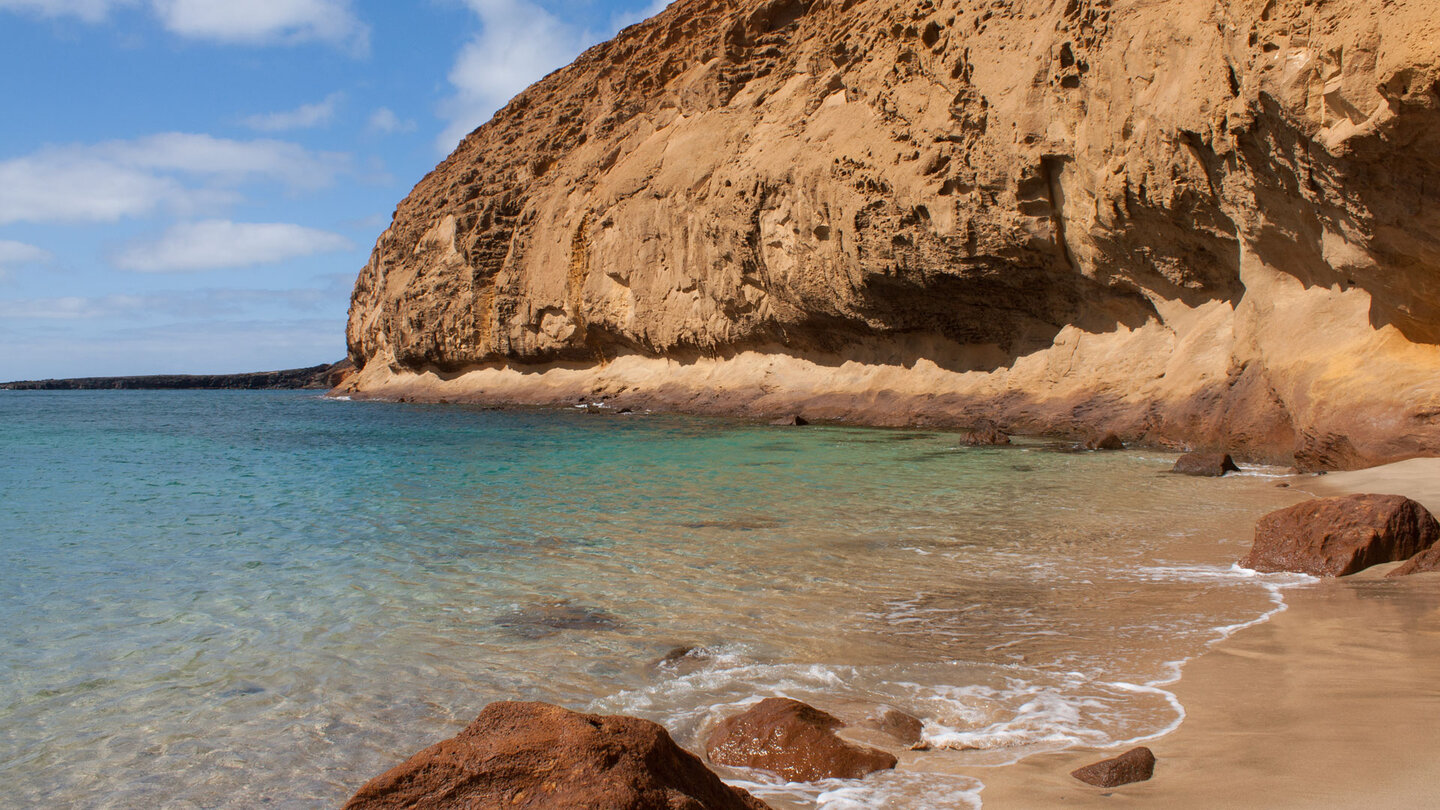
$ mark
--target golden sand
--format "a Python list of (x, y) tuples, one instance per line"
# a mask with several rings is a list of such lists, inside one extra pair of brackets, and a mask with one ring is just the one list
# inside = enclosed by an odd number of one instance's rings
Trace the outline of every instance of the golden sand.
[[(1174, 690), (1188, 714), (1178, 731), (1148, 743), (1159, 759), (1153, 780), (1109, 790), (1089, 787), (1067, 776), (1071, 769), (1120, 752), (1080, 750), (1034, 757), (1014, 766), (976, 773), (988, 785), (982, 794), (986, 808), (1096, 807), (1237, 808), (1415, 808), (1435, 806), (1440, 790), (1440, 721), (1440, 574), (1423, 574), (1395, 580), (1382, 579), (1395, 562), (1349, 577), (1286, 590), (1287, 609), (1267, 622), (1240, 631), (1188, 665)], [(1418, 459), (1360, 471), (1294, 479), (1294, 487), (1319, 495), (1371, 492), (1408, 495), (1435, 510), (1440, 507), (1440, 459)]]

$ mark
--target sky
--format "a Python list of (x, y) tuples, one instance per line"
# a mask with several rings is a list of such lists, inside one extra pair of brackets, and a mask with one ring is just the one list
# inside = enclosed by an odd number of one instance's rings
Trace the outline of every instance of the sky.
[(175, 373), (224, 373), (300, 367), (337, 361), (345, 355), (344, 328), (350, 288), (399, 200), (467, 134), (524, 87), (615, 32), (664, 8), (660, 0), (0, 0), (0, 198), (0, 380)]

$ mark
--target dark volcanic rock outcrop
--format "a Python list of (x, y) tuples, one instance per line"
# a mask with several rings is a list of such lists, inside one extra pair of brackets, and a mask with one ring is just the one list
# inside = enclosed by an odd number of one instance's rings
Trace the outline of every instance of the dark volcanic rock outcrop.
[(838, 718), (801, 702), (786, 698), (767, 698), (745, 712), (725, 719), (709, 735), (706, 746), (709, 759), (717, 764), (766, 770), (794, 781), (804, 782), (830, 778), (859, 778), (874, 771), (894, 768), (898, 760), (890, 753), (846, 742), (833, 732), (845, 725)]
[(0, 383), (0, 389), (17, 390), (61, 390), (126, 389), (149, 390), (173, 389), (328, 389), (343, 384), (356, 369), (348, 359), (332, 364), (286, 370), (248, 373), (208, 375), (154, 375), (140, 376), (54, 379)]
[(631, 717), (585, 715), (542, 703), (499, 702), (490, 704), (463, 733), (426, 749), (364, 785), (345, 806), (346, 810), (449, 810), (453, 808), (604, 808), (616, 810), (764, 810), (768, 806), (738, 788), (727, 786), (696, 757), (677, 746), (661, 725)]
[(347, 338), (362, 372), (346, 390), (363, 395), (558, 403), (596, 391), (669, 408), (968, 425), (987, 415), (1018, 431), (1115, 431), (1131, 442), (1225, 446), (1246, 457), (1298, 463), (1301, 468), (1350, 467), (1440, 450), (1440, 17), (1432, 0), (1160, 0), (1148, 3), (1071, 0), (681, 0), (528, 88), (467, 139), (401, 203), (354, 287)]
[(1433, 546), (1440, 537), (1440, 523), (1420, 504), (1403, 496), (1367, 494), (1321, 498), (1268, 514), (1257, 522), (1253, 547), (1240, 565), (1265, 572), (1291, 571), (1319, 576), (1344, 576), (1381, 563), (1407, 559)]

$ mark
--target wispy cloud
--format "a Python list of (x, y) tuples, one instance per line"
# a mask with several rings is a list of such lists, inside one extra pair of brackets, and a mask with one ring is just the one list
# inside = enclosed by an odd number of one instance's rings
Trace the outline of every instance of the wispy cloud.
[[(182, 37), (242, 45), (285, 45), (316, 41), (345, 48), (358, 55), (368, 53), (370, 28), (357, 18), (347, 0), (149, 0), (145, 4), (168, 31)], [(114, 8), (142, 5), (141, 0), (0, 0), (0, 11), (12, 11), (50, 18), (72, 16), (93, 23), (104, 21)]]
[(336, 91), (319, 102), (304, 105), (289, 111), (250, 115), (242, 121), (249, 128), (264, 132), (276, 132), (312, 128), (329, 124), (333, 119), (338, 106), (343, 99), (344, 94)]
[(0, 0), (0, 10), (6, 10), (32, 14), (45, 17), (75, 16), (90, 22), (99, 22), (107, 17), (112, 8), (137, 4), (135, 0)]
[(313, 152), (291, 143), (274, 140), (237, 141), (200, 134), (166, 133), (133, 140), (45, 148), (23, 157), (0, 161), (0, 224), (19, 222), (111, 222), (168, 208), (181, 213), (220, 206), (238, 199), (232, 187), (245, 182), (272, 181), (297, 189), (317, 189), (328, 185), (349, 166), (348, 156)]
[(387, 107), (380, 107), (373, 111), (368, 122), (368, 127), (371, 132), (386, 134), (404, 133), (413, 132), (417, 126), (415, 120), (401, 119), (397, 114)]
[(449, 152), (469, 132), (487, 120), (514, 95), (549, 72), (566, 64), (599, 37), (556, 16), (531, 0), (465, 0), (466, 5), (478, 16), (481, 29), (460, 51), (448, 77), (456, 92), (441, 104), (441, 115), (450, 121), (436, 141), (441, 152)]
[(634, 11), (618, 11), (611, 16), (608, 30), (594, 31), (555, 14), (534, 0), (463, 0), (481, 24), (478, 32), (459, 52), (447, 78), (455, 91), (440, 104), (440, 116), (449, 122), (435, 142), (439, 151), (447, 153), (472, 130), (485, 122), (519, 92), (552, 71), (567, 64), (587, 48), (628, 25), (642, 21), (664, 10), (672, 0), (654, 0)]
[(120, 268), (146, 272), (181, 272), (227, 268), (237, 268), (276, 263), (290, 259), (352, 249), (350, 240), (337, 234), (287, 223), (237, 223), (226, 220), (209, 220), (176, 225), (156, 240), (139, 242), (126, 247), (115, 256), (114, 263)]
[(254, 317), (224, 321), (194, 319), (136, 325), (135, 318), (143, 313), (131, 311), (121, 315), (122, 323), (57, 321), (49, 328), (42, 322), (32, 322), (8, 337), (5, 354), (0, 357), (0, 380), (169, 373), (231, 373), (302, 367), (344, 357), (343, 316)]
[(152, 0), (154, 10), (168, 30), (181, 36), (229, 43), (259, 45), (321, 41), (347, 47), (359, 53), (368, 51), (370, 30), (355, 17), (347, 0), (225, 0)]
[(52, 257), (50, 253), (38, 247), (20, 242), (8, 240), (0, 240), (0, 274), (16, 267), (46, 261)]
[(326, 277), (324, 287), (281, 290), (261, 289), (207, 289), (188, 291), (168, 291), (149, 294), (118, 294), (99, 296), (69, 296), (0, 300), (0, 318), (7, 322), (22, 321), (70, 321), (115, 318), (133, 321), (136, 317), (190, 320), (201, 320), (271, 313), (282, 310), (298, 313), (315, 313), (330, 308), (344, 308), (346, 290), (338, 292)]
[(656, 15), (665, 10), (675, 0), (652, 0), (648, 5), (638, 10), (626, 12), (619, 12), (612, 16), (611, 22), (614, 31), (618, 31), (630, 25), (638, 23)]

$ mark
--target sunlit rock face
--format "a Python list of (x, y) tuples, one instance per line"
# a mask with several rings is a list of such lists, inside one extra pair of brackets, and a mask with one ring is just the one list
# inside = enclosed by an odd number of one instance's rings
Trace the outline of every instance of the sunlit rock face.
[(692, 410), (795, 412), (868, 421), (968, 424), (985, 417), (1018, 431), (1116, 430), (1130, 441), (1229, 449), (1246, 458), (1345, 468), (1440, 450), (1440, 10), (1433, 0), (1227, 0), (768, 1), (682, 0), (533, 85), (468, 138), (401, 203), (354, 287), (348, 332), (356, 394), (535, 402), (604, 394)]

